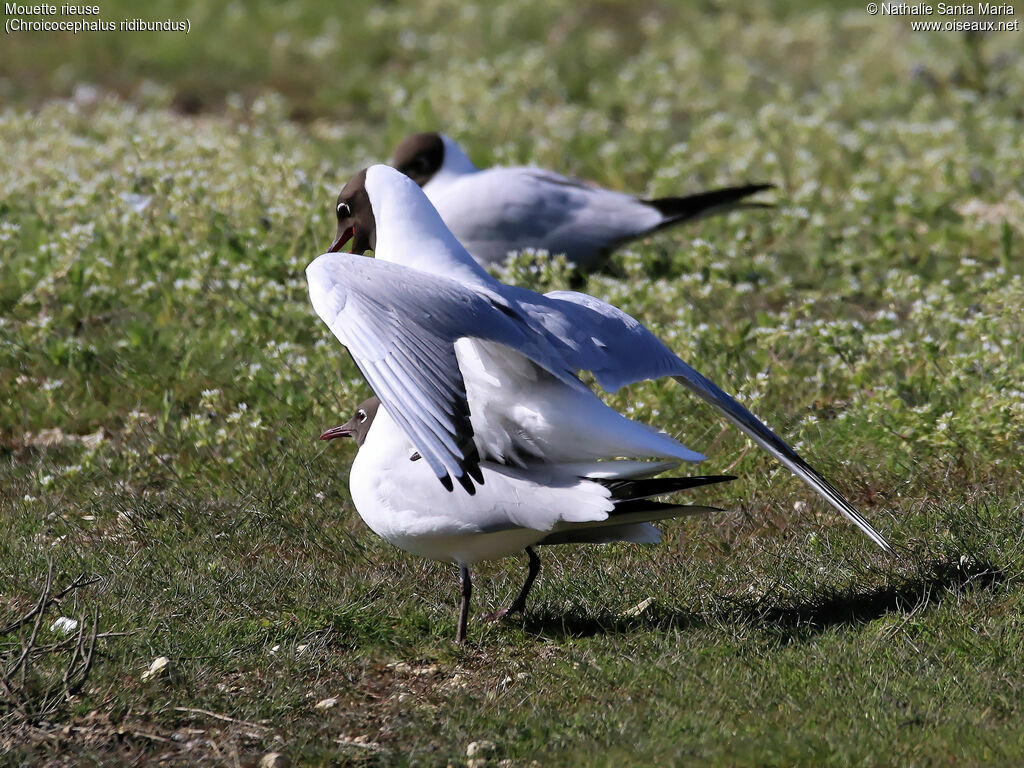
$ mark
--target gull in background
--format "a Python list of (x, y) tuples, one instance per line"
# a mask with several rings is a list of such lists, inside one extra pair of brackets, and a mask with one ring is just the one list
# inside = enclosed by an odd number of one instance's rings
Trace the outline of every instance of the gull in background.
[[(538, 543), (562, 524), (604, 522), (614, 510), (614, 492), (603, 498), (603, 507), (563, 505), (553, 488), (595, 479), (636, 480), (665, 470), (606, 461), (615, 458), (663, 458), (676, 464), (705, 458), (672, 438), (616, 413), (576, 376), (586, 370), (609, 392), (639, 380), (671, 376), (692, 391), (809, 485), (885, 551), (893, 551), (886, 541), (843, 496), (754, 415), (673, 353), (633, 317), (598, 299), (568, 290), (541, 294), (494, 280), (459, 244), (416, 183), (390, 167), (377, 165), (360, 172), (343, 188), (336, 205), (338, 232), (332, 247), (306, 268), (311, 301), (316, 312), (348, 350), (381, 403), (372, 424), (384, 418), (381, 434), (405, 451), (401, 461), (423, 465), (447, 493), (431, 497), (422, 492), (396, 502), (401, 491), (388, 470), (398, 459), (365, 460), (378, 469), (353, 478), (353, 497), (361, 516), (401, 527), (384, 536), (406, 550), (457, 562), (463, 578), (464, 610), (468, 610), (469, 564), (506, 553), (508, 535), (497, 549), (464, 542), (436, 520), (444, 516), (471, 539), (482, 542), (492, 532), (495, 500), (506, 499), (501, 526), (531, 531), (513, 550)], [(544, 491), (526, 503), (498, 480), (513, 473)], [(465, 511), (451, 515), (444, 510), (458, 505)], [(356, 254), (374, 250), (374, 260)], [(339, 252), (351, 240), (352, 253)], [(576, 465), (567, 476), (561, 465)]]
[[(773, 186), (766, 183), (723, 188), (681, 197), (645, 199), (595, 186), (538, 167), (510, 167), (476, 168), (460, 147), (449, 137), (434, 132), (413, 134), (398, 144), (390, 164), (417, 182), (440, 214), (447, 227), (478, 262), (485, 265), (502, 262), (510, 252), (529, 248), (546, 250), (553, 255), (561, 253), (583, 270), (598, 267), (611, 251), (625, 243), (666, 228), (707, 215), (737, 208), (742, 199)], [(766, 207), (755, 203), (744, 207)]]

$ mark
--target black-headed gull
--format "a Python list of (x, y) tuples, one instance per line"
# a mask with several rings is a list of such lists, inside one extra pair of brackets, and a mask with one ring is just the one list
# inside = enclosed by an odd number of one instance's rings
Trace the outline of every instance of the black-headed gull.
[[(306, 270), (313, 309), (349, 351), (393, 422), (443, 487), (452, 492), (455, 480), (463, 487), (450, 499), (472, 497), (487, 480), (483, 464), (524, 468), (597, 461), (613, 457), (657, 457), (690, 462), (704, 458), (666, 435), (631, 421), (606, 406), (575, 374), (589, 370), (601, 387), (610, 391), (643, 379), (671, 376), (695, 393), (808, 484), (887, 552), (892, 548), (848, 501), (784, 442), (740, 404), (674, 354), (633, 317), (593, 297), (563, 290), (543, 295), (496, 281), (460, 245), (415, 182), (390, 167), (377, 165), (361, 172), (346, 185), (337, 201), (338, 232), (329, 252), (316, 258)], [(338, 251), (350, 239), (357, 250), (374, 249), (375, 259)], [(432, 535), (425, 521), (417, 535)], [(426, 522), (437, 511), (422, 509)]]
[(503, 261), (510, 252), (532, 248), (562, 255), (582, 269), (597, 268), (611, 251), (627, 242), (665, 228), (706, 215), (735, 208), (742, 199), (771, 187), (768, 183), (723, 188), (682, 197), (645, 199), (597, 187), (537, 167), (496, 167), (478, 170), (453, 139), (438, 133), (419, 133), (408, 137), (398, 145), (390, 164), (418, 182), (453, 234), (478, 262), (486, 265)]
[(456, 639), (465, 640), (471, 590), (470, 566), (483, 560), (502, 558), (526, 550), (530, 568), (520, 593), (507, 608), (488, 617), (493, 620), (525, 609), (527, 597), (539, 571), (540, 561), (533, 547), (550, 544), (627, 542), (658, 543), (661, 534), (651, 521), (715, 511), (712, 507), (669, 504), (648, 499), (734, 478), (726, 475), (651, 479), (647, 476), (675, 466), (678, 462), (651, 462), (616, 460), (569, 463), (531, 460), (521, 465), (483, 460), (479, 464), (481, 484), (472, 495), (444, 490), (400, 427), (374, 397), (360, 404), (350, 422), (323, 432), (321, 440), (353, 436), (359, 448), (350, 473), (351, 498), (363, 521), (378, 535), (403, 550), (426, 558), (459, 563), (462, 599)]

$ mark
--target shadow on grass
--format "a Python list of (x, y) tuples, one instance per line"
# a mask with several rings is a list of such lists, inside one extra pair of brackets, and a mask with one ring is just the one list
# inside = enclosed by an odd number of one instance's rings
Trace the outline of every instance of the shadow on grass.
[(771, 632), (783, 644), (807, 640), (833, 627), (854, 627), (890, 614), (910, 615), (936, 606), (949, 597), (969, 590), (986, 590), (994, 588), (1006, 579), (1005, 571), (991, 563), (974, 561), (962, 563), (958, 560), (932, 560), (921, 563), (916, 571), (885, 586), (869, 588), (855, 586), (845, 590), (833, 590), (807, 601), (779, 601), (777, 596), (769, 595), (756, 600), (736, 599), (729, 595), (711, 601), (715, 607), (709, 611), (699, 612), (655, 608), (646, 613), (635, 616), (605, 612), (594, 615), (572, 612), (564, 614), (545, 612), (528, 612), (523, 624), (524, 631), (543, 637), (558, 638), (619, 634), (648, 630), (690, 630), (726, 624), (742, 624)]
[(970, 590), (986, 590), (994, 588), (1006, 579), (1005, 571), (991, 563), (974, 561), (962, 563), (958, 560), (935, 560), (921, 564), (917, 572), (888, 585), (861, 591), (856, 588), (824, 594), (820, 599), (789, 605), (753, 605), (750, 618), (777, 630), (783, 643), (803, 641), (834, 627), (855, 626), (869, 622), (888, 614), (909, 615), (936, 607), (948, 598)]
[(607, 611), (592, 615), (574, 611), (562, 614), (540, 611), (528, 611), (523, 621), (523, 631), (540, 637), (556, 639), (571, 638), (582, 638), (600, 635), (627, 634), (655, 628), (665, 630), (669, 629), (682, 630), (702, 628), (708, 624), (707, 619), (698, 613), (655, 609), (648, 614), (637, 616), (628, 616)]

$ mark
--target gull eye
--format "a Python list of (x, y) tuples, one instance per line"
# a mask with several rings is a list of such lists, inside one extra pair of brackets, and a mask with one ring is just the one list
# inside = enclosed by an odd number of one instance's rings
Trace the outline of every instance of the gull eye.
[(351, 216), (351, 210), (348, 204), (344, 202), (340, 202), (342, 203), (338, 203), (336, 211), (339, 219), (342, 219)]
[(414, 158), (411, 162), (412, 170), (419, 173), (426, 173), (429, 169), (429, 163), (426, 157), (421, 155)]
[(357, 411), (357, 417), (360, 423), (366, 422), (367, 416), (365, 411), (361, 409)]

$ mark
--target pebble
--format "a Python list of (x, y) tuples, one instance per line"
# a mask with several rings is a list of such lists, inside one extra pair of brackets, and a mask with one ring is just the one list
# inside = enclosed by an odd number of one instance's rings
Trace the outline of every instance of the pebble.
[(648, 597), (635, 606), (622, 612), (620, 616), (627, 617), (636, 617), (641, 615), (649, 609), (655, 602), (655, 598), (651, 597)]
[(53, 632), (63, 634), (69, 634), (77, 630), (79, 623), (77, 620), (66, 617), (60, 617), (53, 622), (50, 626), (50, 630)]
[(154, 679), (160, 676), (170, 676), (173, 670), (172, 664), (169, 658), (165, 656), (161, 656), (154, 659), (147, 670), (141, 675), (143, 681), (147, 680)]
[(494, 752), (498, 746), (493, 741), (485, 740), (480, 740), (469, 743), (466, 752), (468, 758), (482, 757)]

